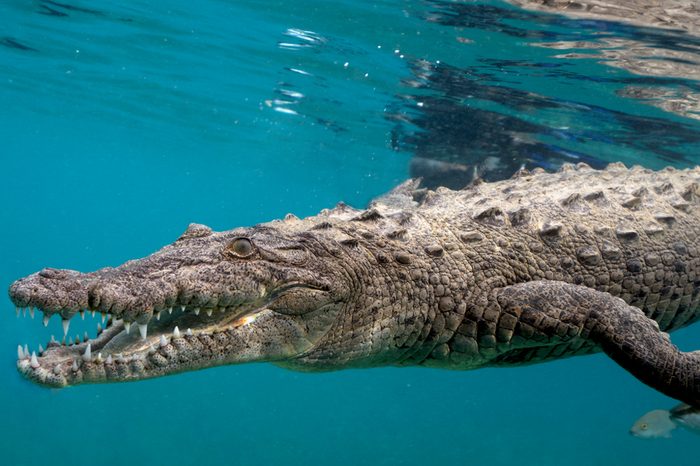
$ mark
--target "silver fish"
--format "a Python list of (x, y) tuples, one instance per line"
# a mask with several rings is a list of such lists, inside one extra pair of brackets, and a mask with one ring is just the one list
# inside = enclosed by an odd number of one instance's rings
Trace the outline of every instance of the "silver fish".
[(630, 429), (630, 434), (642, 438), (670, 438), (673, 430), (680, 426), (692, 432), (700, 434), (700, 409), (684, 404), (680, 404), (670, 410), (654, 410), (647, 413), (637, 420)]

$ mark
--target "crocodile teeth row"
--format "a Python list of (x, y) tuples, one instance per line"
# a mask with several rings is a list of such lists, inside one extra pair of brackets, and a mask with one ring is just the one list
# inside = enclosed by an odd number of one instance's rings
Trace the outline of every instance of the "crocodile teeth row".
[[(54, 314), (64, 315), (68, 313), (72, 316), (68, 318), (63, 317), (62, 320), (69, 320), (77, 313), (74, 311), (69, 311), (66, 309), (56, 311), (48, 312), (38, 308), (30, 306), (26, 308), (16, 307), (16, 314), (19, 318), (20, 313), (25, 316), (28, 312), (33, 319), (36, 310), (40, 310), (44, 315), (43, 320), (46, 326), (50, 318)], [(226, 310), (236, 306), (216, 306), (205, 308), (205, 312), (210, 316), (215, 311), (225, 312)], [(175, 307), (168, 307), (170, 308), (153, 311), (153, 315), (157, 318), (159, 318), (165, 309), (171, 315)], [(84, 319), (86, 312), (90, 312), (92, 317), (95, 317), (96, 311), (83, 309), (76, 312)], [(102, 322), (112, 317), (111, 312), (100, 312)], [(201, 307), (194, 307), (190, 309), (197, 315), (199, 315), (202, 309)], [(188, 306), (182, 305), (177, 306), (181, 312), (186, 312)]]
[[(69, 321), (65, 320), (63, 322), (64, 336), (61, 344), (65, 346), (71, 346), (74, 344), (80, 344), (81, 340), (80, 336), (76, 334), (75, 339), (67, 336), (69, 325)], [(37, 353), (30, 352), (26, 343), (23, 348), (20, 344), (18, 347), (18, 360), (28, 359), (27, 358), (31, 359), (31, 354), (38, 354), (40, 357), (44, 352), (44, 347), (40, 344)], [(59, 344), (54, 335), (51, 335), (48, 347), (54, 346), (58, 346)], [(87, 331), (83, 333), (82, 342), (88, 342), (90, 338)], [(97, 325), (97, 334), (98, 336), (104, 331), (102, 326), (99, 322)], [(44, 316), (44, 323), (45, 327), (48, 323), (48, 316)], [(35, 367), (39, 363), (37, 359), (36, 364), (32, 363), (32, 367)], [(110, 322), (108, 326), (112, 323)]]
[[(30, 352), (27, 344), (23, 346), (18, 344), (17, 352), (19, 360), (30, 358), (31, 354), (35, 354), (35, 352)], [(91, 343), (88, 343), (89, 339), (89, 335), (85, 331), (83, 338), (83, 340), (87, 345), (85, 353), (83, 357), (89, 357), (91, 353)], [(67, 346), (80, 343), (80, 336), (77, 334), (74, 341), (72, 337), (68, 337)], [(181, 338), (182, 334), (178, 326), (175, 326), (173, 332), (173, 338)], [(161, 335), (159, 343), (161, 347), (167, 345), (168, 341), (164, 335)], [(48, 346), (58, 345), (54, 335), (51, 335), (51, 339)], [(145, 324), (139, 326), (139, 330), (145, 338), (146, 335)], [(41, 355), (44, 351), (43, 345), (39, 345), (38, 354)], [(189, 336), (193, 335), (192, 329), (188, 328), (185, 334)], [(98, 324), (98, 334), (102, 332), (100, 324)]]
[[(26, 316), (27, 310), (29, 313), (31, 318), (33, 319), (35, 314), (36, 308), (32, 307), (26, 308), (22, 308), (16, 307), (16, 313), (19, 318), (21, 308), (22, 314)], [(68, 332), (70, 325), (70, 319), (66, 318), (62, 318), (62, 325), (64, 332), (64, 336), (66, 336)], [(44, 313), (42, 321), (44, 327), (48, 327), (50, 320), (51, 314)], [(107, 319), (111, 318), (111, 314), (107, 313), (102, 313), (102, 324)], [(82, 310), (78, 312), (83, 320), (85, 316), (85, 312), (86, 311)], [(92, 313), (94, 318), (94, 310)], [(60, 313), (60, 311), (56, 313)]]
[[(80, 342), (79, 336), (73, 341), (72, 337), (66, 340), (70, 327), (70, 318), (62, 317), (63, 342), (72, 345), (74, 341), (76, 344)], [(18, 317), (21, 309), (24, 316), (28, 312), (33, 319), (36, 308), (31, 306), (27, 308), (16, 308), (16, 313)], [(138, 324), (139, 332), (142, 340), (147, 340), (148, 329), (147, 324)], [(212, 316), (215, 309), (219, 309), (222, 313), (226, 311), (227, 307), (224, 306), (215, 308), (205, 308), (206, 316)], [(49, 323), (52, 314), (44, 313), (42, 321), (44, 326), (47, 327)], [(100, 312), (102, 323), (107, 319), (111, 319), (111, 313)], [(124, 321), (125, 333), (130, 334), (131, 322)], [(198, 316), (202, 310), (199, 306), (192, 309), (194, 314)], [(156, 320), (160, 320), (162, 311), (160, 310), (155, 313)], [(85, 318), (86, 310), (80, 310), (79, 312), (81, 319)], [(180, 305), (179, 307), (182, 312), (186, 311), (186, 305)], [(102, 329), (99, 323), (97, 335), (101, 333)], [(172, 315), (173, 306), (166, 309)], [(95, 317), (95, 310), (90, 310), (92, 316)], [(83, 341), (88, 340), (87, 335)], [(61, 314), (62, 310), (55, 313)]]
[[(175, 339), (190, 338), (194, 337), (192, 330), (188, 328), (185, 333), (185, 337), (183, 337), (177, 325), (173, 331), (171, 339), (162, 334), (157, 345), (151, 344), (147, 350), (143, 352), (125, 357), (123, 353), (109, 354), (104, 358), (100, 351), (94, 357), (91, 343), (87, 344), (83, 353), (71, 361), (63, 362), (57, 364), (53, 366), (52, 372), (57, 375), (64, 373), (68, 369), (74, 373), (79, 372), (83, 364), (92, 364), (107, 365), (124, 364), (134, 361), (142, 361), (146, 360), (148, 356), (157, 353), (159, 348), (164, 348), (171, 344)], [(30, 370), (35, 371), (41, 374), (41, 371), (47, 371), (41, 365), (40, 359), (34, 351), (30, 354), (26, 344), (24, 347), (18, 345), (18, 365), (23, 371)], [(240, 319), (240, 326), (255, 320), (255, 316), (248, 316)], [(237, 325), (213, 332), (214, 333), (225, 332), (239, 325)], [(212, 335), (212, 333), (206, 332), (202, 332), (197, 335)], [(52, 337), (52, 342), (56, 342)], [(69, 368), (65, 364), (70, 364)], [(40, 346), (40, 354), (42, 350)]]
[[(133, 360), (141, 360), (145, 358), (145, 354), (138, 354), (125, 358), (123, 354), (119, 353), (114, 356), (110, 353), (105, 360), (100, 352), (95, 356), (93, 356), (91, 343), (87, 343), (85, 350), (79, 358), (73, 360), (71, 368), (74, 372), (79, 370), (79, 361), (112, 364), (115, 362), (124, 363)], [(36, 352), (30, 352), (26, 344), (23, 346), (19, 344), (17, 349), (18, 359), (18, 364), (23, 365), (28, 360), (29, 365), (34, 369), (41, 367)], [(176, 325), (172, 333), (172, 339), (160, 334), (158, 346), (162, 348), (170, 344), (173, 339), (180, 339), (184, 337)], [(185, 337), (193, 337), (194, 333), (189, 327), (185, 333)], [(153, 344), (149, 347), (148, 354), (152, 354), (157, 350)], [(54, 373), (60, 373), (60, 364), (54, 367)], [(213, 333), (223, 332), (227, 331), (235, 327), (229, 327)], [(44, 351), (42, 345), (39, 348), (39, 356)], [(254, 320), (254, 318), (244, 319), (245, 323)], [(57, 344), (52, 334), (51, 343)], [(202, 332), (201, 335), (212, 335), (208, 332)]]
[[(21, 361), (29, 359), (30, 366), (35, 369), (41, 366), (40, 365), (36, 352), (30, 352), (26, 344), (23, 346), (18, 344), (18, 360)], [(62, 318), (62, 326), (64, 334), (62, 344), (69, 346), (80, 343), (80, 337), (77, 335), (74, 341), (72, 337), (67, 337), (70, 326), (70, 319)], [(88, 361), (95, 360), (99, 362), (105, 362), (110, 363), (115, 359), (109, 354), (106, 361), (102, 359), (101, 352), (94, 358), (92, 357), (91, 344), (88, 343), (84, 353), (81, 357), (83, 361)], [(139, 332), (142, 339), (147, 340), (148, 324), (138, 324)], [(29, 307), (30, 308), (16, 308), (16, 312), (19, 317), (21, 309), (24, 316), (28, 312), (33, 319), (35, 308)], [(163, 347), (168, 345), (170, 341), (164, 335), (160, 335), (159, 346)], [(112, 322), (112, 315), (109, 313), (101, 313), (103, 322), (108, 318), (108, 328)], [(172, 334), (175, 339), (182, 338), (182, 333), (176, 325)], [(125, 332), (129, 334), (132, 322), (123, 321)], [(50, 318), (50, 314), (44, 314), (43, 321), (44, 326), (48, 326)], [(59, 344), (53, 335), (51, 335), (49, 346), (55, 345)], [(212, 315), (216, 308), (206, 308), (205, 311), (208, 316)], [(97, 325), (97, 332), (98, 336), (102, 333), (103, 329), (99, 322)], [(193, 336), (193, 332), (189, 327), (184, 334), (189, 337)], [(196, 316), (200, 314), (201, 308), (197, 307), (192, 310)], [(83, 342), (89, 342), (89, 337), (86, 331), (83, 337)], [(39, 356), (43, 355), (44, 349), (40, 344), (38, 352)], [(120, 362), (126, 361), (120, 353), (116, 358)], [(78, 364), (74, 360), (72, 368), (76, 372), (78, 369)], [(182, 312), (185, 312), (186, 306), (178, 306)], [(217, 308), (222, 312), (226, 311), (226, 306)], [(172, 315), (173, 308), (171, 307), (166, 310)], [(160, 318), (161, 310), (156, 315), (157, 320)], [(84, 318), (85, 311), (80, 311), (80, 315)], [(90, 315), (95, 316), (95, 311), (92, 310)], [(57, 365), (54, 369), (58, 369)]]
[[(138, 324), (139, 332), (142, 340), (146, 340), (148, 332), (147, 324)], [(206, 308), (205, 313), (206, 311), (207, 316), (212, 316), (215, 310), (215, 309), (219, 309), (220, 312), (225, 312), (228, 307), (218, 307), (220, 308)], [(129, 334), (131, 328), (132, 322), (124, 321), (124, 325), (126, 333)], [(200, 314), (202, 308), (196, 307), (191, 311), (197, 316)], [(163, 311), (157, 311), (154, 315), (156, 320), (160, 320)], [(167, 310), (168, 314), (172, 314), (173, 310), (173, 307), (169, 307)], [(186, 306), (180, 306), (180, 311), (185, 312)], [(110, 317), (110, 314), (106, 314)]]
[[(91, 316), (95, 318), (96, 310), (83, 309), (76, 312), (65, 309), (54, 311), (44, 311), (43, 309), (32, 306), (27, 307), (15, 307), (17, 318), (21, 313), (24, 317), (28, 313), (33, 320), (36, 311), (38, 310), (44, 313), (43, 320), (45, 326), (48, 325), (49, 318), (54, 314), (58, 314), (64, 316), (62, 319), (64, 322), (70, 320), (76, 313), (80, 315), (81, 319), (85, 318), (86, 312), (90, 312)], [(220, 312), (224, 312), (233, 306), (217, 306), (205, 308), (206, 314), (210, 316), (218, 309)], [(168, 314), (172, 314), (174, 307), (167, 307), (169, 308), (152, 311), (154, 316), (159, 320), (163, 310), (167, 310)], [(112, 313), (100, 311), (102, 322), (112, 317)], [(200, 307), (194, 307), (190, 309), (198, 316), (203, 308)], [(178, 305), (179, 311), (186, 312), (187, 305)], [(65, 315), (71, 315), (67, 319)]]
[[(62, 344), (70, 346), (74, 344), (79, 344), (82, 339), (77, 334), (74, 341), (72, 337), (67, 337), (69, 326), (69, 320), (65, 319), (62, 322), (64, 334)], [(138, 324), (139, 332), (141, 337), (144, 341), (147, 339), (148, 329), (147, 324)], [(19, 347), (18, 355), (19, 359), (28, 358), (30, 354), (25, 344), (24, 348)], [(234, 327), (248, 323), (254, 320), (255, 316), (246, 316), (238, 320), (238, 325), (234, 325)], [(174, 338), (180, 338), (182, 334), (176, 325), (173, 331)], [(126, 334), (129, 334), (132, 322), (123, 322)], [(59, 345), (54, 336), (52, 335), (48, 346), (55, 345)], [(102, 326), (99, 322), (97, 325), (97, 337), (104, 331)], [(83, 336), (83, 342), (89, 342), (89, 336), (86, 331)], [(108, 313), (107, 316), (110, 320), (107, 325), (109, 327), (112, 323), (112, 316)], [(39, 347), (39, 356), (45, 351), (41, 345)], [(191, 336), (193, 332), (188, 328), (186, 335)], [(211, 316), (213, 309), (209, 308), (206, 313)], [(199, 313), (199, 308), (194, 309), (195, 314)], [(221, 308), (222, 312), (226, 308)]]

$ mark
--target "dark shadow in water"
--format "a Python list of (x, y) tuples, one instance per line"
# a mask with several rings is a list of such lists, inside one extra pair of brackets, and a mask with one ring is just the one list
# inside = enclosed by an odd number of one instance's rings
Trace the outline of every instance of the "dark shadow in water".
[[(576, 73), (566, 69), (567, 63), (562, 60), (562, 63), (542, 62), (531, 62), (515, 60), (497, 59), (482, 59), (478, 61), (484, 65), (481, 69), (492, 69), (500, 71), (505, 71), (509, 69), (528, 68), (538, 69), (540, 76), (563, 80), (575, 80), (602, 83), (630, 85), (652, 85), (675, 86), (682, 85), (694, 90), (700, 92), (700, 82), (681, 78), (673, 77), (639, 76), (611, 77), (587, 75)], [(676, 59), (669, 57), (663, 57), (664, 60), (679, 63), (696, 65), (696, 63), (686, 60)], [(700, 66), (699, 62), (696, 66)]]
[(58, 2), (51, 0), (42, 0), (39, 6), (39, 13), (51, 16), (58, 16), (62, 17), (69, 16), (67, 11), (99, 16), (105, 16), (104, 12), (88, 8), (71, 5), (66, 3)]
[(44, 15), (48, 16), (61, 17), (66, 17), (69, 15), (56, 9), (50, 7), (44, 4), (40, 4), (38, 8), (38, 13)]
[[(403, 83), (410, 91), (401, 96), (388, 116), (397, 122), (392, 135), (393, 149), (411, 151), (416, 155), (411, 165), (411, 176), (424, 176), (427, 185), (459, 188), (475, 174), (490, 181), (510, 176), (521, 167), (554, 169), (566, 162), (584, 162), (595, 167), (601, 167), (619, 157), (617, 149), (628, 152), (634, 162), (645, 163), (644, 157), (678, 166), (694, 164), (689, 147), (698, 147), (700, 136), (697, 126), (677, 118), (652, 117), (634, 114), (586, 101), (586, 92), (576, 93), (575, 99), (563, 100), (514, 88), (507, 80), (512, 76), (536, 75), (538, 79), (568, 81), (582, 89), (586, 81), (610, 83), (611, 98), (618, 85), (652, 85), (669, 89), (679, 85), (691, 90), (700, 90), (699, 82), (685, 79), (618, 74), (609, 77), (587, 76), (564, 69), (570, 63), (561, 58), (561, 63), (481, 58), (471, 67), (462, 70), (444, 62), (437, 64), (415, 59), (411, 64), (412, 77)], [(650, 47), (692, 51), (700, 57), (700, 40), (677, 31), (657, 30), (605, 21), (575, 20), (555, 15), (487, 5), (441, 2), (430, 2), (440, 9), (429, 12), (426, 20), (444, 25), (495, 31), (519, 38), (553, 41), (599, 41), (603, 37), (633, 39)]]
[(24, 51), (28, 51), (37, 52), (38, 50), (22, 43), (13, 38), (9, 37), (2, 37), (0, 40), (0, 45), (13, 49)]
[[(410, 95), (403, 96), (404, 102), (399, 106), (410, 111), (400, 110), (390, 115), (398, 121), (392, 135), (393, 149), (413, 151), (415, 158), (411, 166), (411, 176), (423, 176), (426, 184), (432, 186), (442, 185), (454, 188), (461, 187), (474, 176), (474, 167), (478, 175), (488, 180), (501, 179), (509, 176), (523, 166), (528, 168), (541, 167), (553, 169), (565, 162), (585, 162), (595, 167), (605, 166), (605, 161), (539, 141), (536, 136), (552, 133), (551, 129), (545, 125), (527, 121), (517, 115), (535, 110), (558, 109), (556, 102), (525, 92), (504, 87), (480, 84), (482, 77), (470, 75), (462, 70), (443, 64), (436, 66), (421, 61), (414, 63), (413, 69), (419, 68), (421, 75), (426, 76), (426, 66), (431, 69), (423, 89), (431, 89), (434, 96), (419, 98), (421, 106), (416, 106), (418, 98)], [(514, 110), (508, 113), (481, 108), (465, 102), (476, 101), (496, 103)], [(428, 159), (442, 163), (427, 163)], [(453, 166), (448, 171), (446, 163)]]

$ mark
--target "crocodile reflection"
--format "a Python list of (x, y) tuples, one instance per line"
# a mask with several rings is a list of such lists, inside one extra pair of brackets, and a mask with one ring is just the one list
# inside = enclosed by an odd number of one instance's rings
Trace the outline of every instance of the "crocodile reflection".
[[(604, 50), (612, 43), (636, 42), (638, 50), (665, 50), (667, 57), (657, 52), (658, 59), (677, 66), (679, 73), (700, 56), (700, 40), (680, 32), (599, 20), (572, 19), (552, 14), (474, 4), (431, 2), (434, 7), (425, 17), (427, 21), (458, 29), (464, 35), (469, 28), (525, 39), (526, 45), (520, 58), (478, 56), (479, 41), (457, 37), (468, 53), (475, 54), (474, 65), (462, 68), (445, 61), (413, 60), (410, 64), (410, 76), (403, 83), (407, 90), (399, 96), (389, 115), (396, 123), (392, 133), (392, 148), (414, 152), (410, 175), (423, 177), (427, 185), (457, 187), (477, 176), (490, 180), (506, 178), (521, 167), (554, 169), (563, 163), (583, 161), (597, 168), (614, 159), (635, 163), (655, 154), (657, 160), (647, 160), (649, 164), (690, 165), (689, 155), (700, 150), (700, 132), (692, 120), (669, 118), (654, 111), (641, 112), (625, 103), (631, 98), (687, 117), (696, 117), (700, 87), (696, 81), (679, 76), (642, 75), (640, 63), (610, 58), (620, 49)], [(568, 46), (586, 50), (587, 56), (543, 55), (537, 49), (550, 48), (558, 53)], [(549, 89), (548, 83), (563, 82), (573, 90), (565, 94), (559, 89)], [(626, 63), (633, 74), (610, 71), (609, 65), (624, 69)], [(592, 60), (582, 72), (578, 58)], [(606, 58), (605, 67), (598, 64), (601, 58)]]

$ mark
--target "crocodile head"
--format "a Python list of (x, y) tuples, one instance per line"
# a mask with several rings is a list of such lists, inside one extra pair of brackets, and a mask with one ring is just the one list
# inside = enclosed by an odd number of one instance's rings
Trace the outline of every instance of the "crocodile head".
[(206, 226), (193, 224), (178, 240), (145, 258), (128, 262), (116, 268), (107, 268), (88, 273), (67, 270), (45, 269), (14, 282), (8, 292), (16, 307), (42, 311), (46, 323), (52, 314), (60, 314), (66, 332), (72, 317), (83, 312), (101, 312), (108, 320), (105, 328), (93, 339), (66, 345), (53, 341), (37, 356), (19, 348), (18, 370), (29, 379), (44, 385), (61, 386), (89, 383), (136, 380), (219, 365), (255, 361), (281, 362), (300, 357), (314, 348), (328, 330), (347, 301), (351, 291), (351, 282), (336, 251), (328, 248), (318, 237), (300, 232), (285, 232), (272, 224), (215, 233)]

